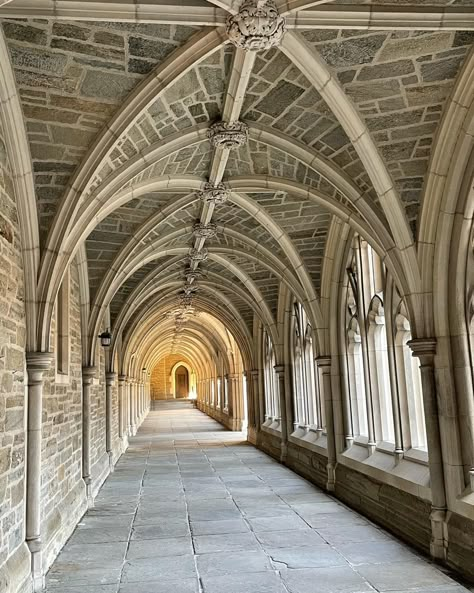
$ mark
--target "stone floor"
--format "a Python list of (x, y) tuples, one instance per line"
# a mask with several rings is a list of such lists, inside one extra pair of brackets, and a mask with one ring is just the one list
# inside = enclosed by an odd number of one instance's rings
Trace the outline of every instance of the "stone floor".
[(463, 593), (468, 591), (407, 547), (253, 447), (245, 444), (241, 434), (228, 431), (199, 411), (190, 409), (165, 409), (150, 413), (111, 477), (107, 480), (96, 501), (96, 506), (86, 514), (47, 576), (47, 593), (359, 593), (372, 592)]

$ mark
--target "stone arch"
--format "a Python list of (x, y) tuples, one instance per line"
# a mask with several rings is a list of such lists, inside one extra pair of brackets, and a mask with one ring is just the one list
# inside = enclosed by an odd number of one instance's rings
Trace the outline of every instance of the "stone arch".
[(175, 374), (178, 368), (182, 366), (187, 369), (188, 373), (188, 390), (190, 394), (196, 394), (196, 377), (194, 371), (190, 365), (183, 361), (178, 361), (172, 368), (170, 374), (170, 379), (172, 388), (172, 392), (176, 399), (176, 381)]
[(20, 99), (16, 89), (16, 84), (3, 31), (0, 27), (0, 114), (8, 161), (12, 170), (12, 177), (15, 199), (18, 212), (24, 273), (26, 323), (26, 344), (27, 350), (36, 351), (37, 291), (36, 281), (38, 274), (40, 255), (40, 243), (36, 199), (30, 150), (25, 127)]

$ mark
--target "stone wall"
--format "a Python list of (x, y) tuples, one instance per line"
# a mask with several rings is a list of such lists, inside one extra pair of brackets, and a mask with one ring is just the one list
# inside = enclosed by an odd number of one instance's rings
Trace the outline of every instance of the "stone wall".
[[(85, 492), (82, 477), (82, 352), (78, 269), (73, 263), (70, 268), (69, 333), (69, 376), (59, 379), (56, 374), (56, 365), (54, 361), (45, 378), (43, 391), (42, 480), (41, 488), (43, 541), (45, 545), (44, 564), (48, 566), (67, 539), (86, 508)], [(51, 350), (55, 351), (56, 339), (51, 339)], [(54, 320), (51, 338), (54, 338), (56, 325)]]
[(94, 493), (98, 491), (108, 472), (109, 464), (106, 448), (106, 390), (105, 377), (106, 369), (104, 348), (98, 347), (96, 351), (96, 375), (91, 390), (91, 400), (90, 404), (91, 410), (90, 428), (91, 434), (91, 465), (92, 487)]
[(24, 353), (25, 349), (25, 321), (23, 276), (18, 218), (6, 148), (3, 139), (3, 132), (0, 123), (0, 535), (0, 591), (8, 591), (19, 586), (29, 572), (28, 555), (24, 541), (24, 503), (23, 496), (25, 485), (25, 414), (26, 410), (25, 371)]
[(183, 361), (192, 366), (187, 359), (184, 358), (180, 355), (175, 354), (161, 358), (154, 368), (151, 375), (151, 399), (174, 399), (174, 393), (172, 393), (172, 385), (170, 381), (170, 374), (173, 367), (178, 362)]

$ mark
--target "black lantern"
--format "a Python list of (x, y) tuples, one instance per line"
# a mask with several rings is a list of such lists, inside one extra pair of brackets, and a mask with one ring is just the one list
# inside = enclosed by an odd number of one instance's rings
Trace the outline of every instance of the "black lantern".
[(112, 336), (108, 329), (107, 330), (101, 333), (98, 337), (100, 338), (101, 342), (101, 346), (105, 348), (106, 347), (110, 347), (111, 343)]

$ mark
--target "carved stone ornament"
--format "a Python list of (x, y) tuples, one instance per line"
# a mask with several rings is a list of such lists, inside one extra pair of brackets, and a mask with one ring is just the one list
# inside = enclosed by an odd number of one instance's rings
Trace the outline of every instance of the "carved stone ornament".
[(192, 305), (193, 300), (191, 295), (183, 295), (180, 300), (180, 304), (185, 307), (188, 307)]
[(217, 226), (212, 223), (207, 224), (200, 223), (196, 223), (193, 228), (193, 233), (196, 237), (203, 238), (207, 238), (207, 239), (215, 237), (217, 233)]
[(229, 191), (222, 182), (214, 186), (212, 183), (205, 183), (204, 187), (202, 191), (197, 192), (197, 195), (201, 201), (208, 203), (216, 204), (221, 204), (226, 202), (229, 196)]
[(208, 257), (208, 251), (209, 250), (205, 249), (198, 250), (194, 248), (192, 248), (189, 253), (188, 256), (191, 261), (198, 262), (206, 261)]
[(198, 291), (198, 287), (195, 283), (191, 284), (190, 283), (186, 283), (184, 286), (184, 287), (183, 291), (186, 296), (188, 296)]
[(235, 122), (217, 122), (210, 127), (208, 131), (208, 137), (211, 143), (215, 148), (230, 149), (240, 148), (246, 144), (248, 137), (248, 125), (243, 122), (237, 121)]
[(280, 44), (285, 32), (285, 18), (279, 15), (278, 9), (272, 0), (244, 0), (237, 14), (230, 16), (227, 21), (226, 26), (226, 32), (232, 44), (247, 51), (252, 51), (267, 50)]

